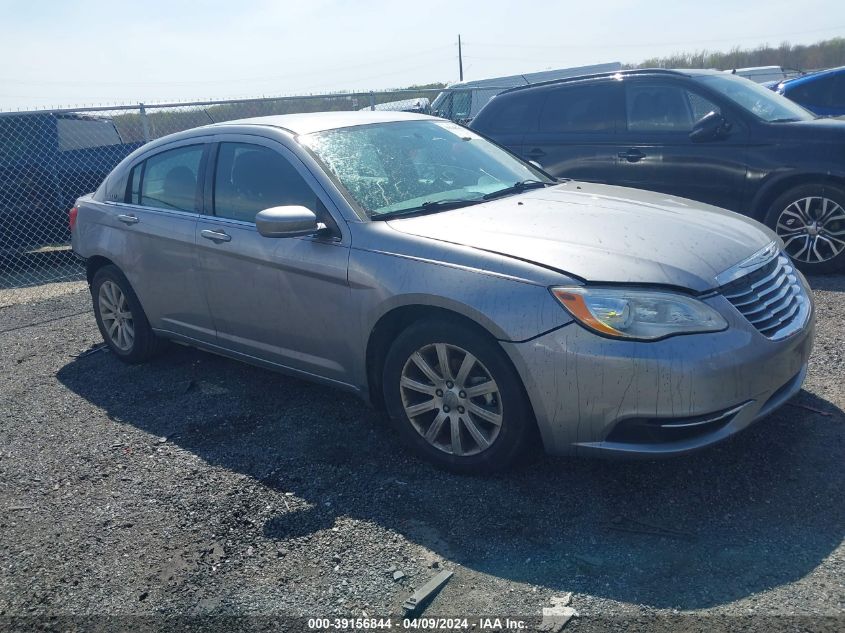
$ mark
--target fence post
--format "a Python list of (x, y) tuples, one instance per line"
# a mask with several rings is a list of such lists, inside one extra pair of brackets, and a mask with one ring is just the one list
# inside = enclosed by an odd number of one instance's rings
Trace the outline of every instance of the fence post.
[(370, 110), (374, 112), (375, 106), (375, 101), (374, 92), (372, 91), (371, 90), (369, 94), (370, 98)]
[(150, 133), (148, 120), (146, 115), (146, 111), (143, 103), (139, 104), (141, 122), (142, 122), (143, 137), (145, 142), (150, 141)]

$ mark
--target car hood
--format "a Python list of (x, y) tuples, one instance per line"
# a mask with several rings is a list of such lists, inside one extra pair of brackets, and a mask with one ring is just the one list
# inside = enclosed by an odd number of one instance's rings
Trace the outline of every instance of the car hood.
[(717, 287), (716, 276), (779, 238), (758, 222), (734, 213), (688, 200), (635, 189), (567, 181), (557, 186), (450, 211), (389, 221), (391, 228), (409, 234), (467, 246), (523, 260), (592, 282), (655, 284), (680, 287), (700, 292)]
[(802, 121), (795, 121), (772, 124), (782, 136), (788, 140), (808, 141), (841, 144), (845, 139), (845, 121), (835, 118), (823, 117), (820, 118)]

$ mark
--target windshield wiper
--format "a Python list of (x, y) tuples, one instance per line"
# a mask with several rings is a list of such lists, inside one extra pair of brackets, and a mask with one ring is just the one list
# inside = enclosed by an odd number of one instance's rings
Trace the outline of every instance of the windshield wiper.
[(391, 218), (412, 216), (468, 206), (481, 203), (485, 198), (461, 198), (457, 199), (450, 199), (425, 202), (418, 206), (401, 209), (374, 214), (371, 219), (376, 220), (382, 220)]
[(553, 185), (555, 183), (537, 180), (522, 180), (524, 181), (519, 181), (510, 186), (494, 192), (489, 193), (483, 196), (484, 201), (504, 196), (511, 194), (518, 193), (531, 189), (544, 187)]

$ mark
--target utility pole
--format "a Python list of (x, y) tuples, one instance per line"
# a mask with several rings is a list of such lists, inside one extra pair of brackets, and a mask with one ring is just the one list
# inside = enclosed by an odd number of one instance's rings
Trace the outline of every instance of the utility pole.
[(463, 71), (462, 58), (461, 37), (459, 33), (458, 38), (458, 50), (459, 72), (459, 80), (463, 82)]

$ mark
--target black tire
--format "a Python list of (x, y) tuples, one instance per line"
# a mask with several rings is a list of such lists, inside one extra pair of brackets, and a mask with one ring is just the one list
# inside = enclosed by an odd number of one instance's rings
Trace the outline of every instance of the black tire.
[[(426, 320), (413, 324), (398, 336), (388, 352), (383, 369), (383, 392), (387, 412), (403, 440), (415, 453), (440, 467), (455, 472), (474, 474), (495, 472), (511, 466), (532, 445), (536, 427), (532, 411), (519, 376), (496, 340), (482, 332), (459, 322)], [(474, 454), (458, 455), (437, 447), (425, 439), (406, 412), (400, 380), (407, 364), (415, 351), (444, 342), (460, 358), (460, 352), (455, 352), (454, 346), (471, 353), (480, 364), (475, 366), (474, 372), (486, 374), (495, 381), (499, 391), (493, 396), (479, 396), (475, 402), (484, 397), (496, 400), (501, 419), (497, 434), (488, 446)], [(475, 441), (462, 419), (457, 426), (465, 442), (470, 443)], [(444, 433), (451, 430), (452, 420), (451, 416), (443, 425)], [(434, 408), (430, 415), (436, 416), (450, 407)], [(476, 430), (484, 421), (474, 417), (472, 421)], [(461, 407), (462, 417), (469, 417), (470, 410)], [(436, 397), (421, 395), (423, 399)], [(456, 409), (450, 413), (457, 417)], [(459, 373), (453, 369), (453, 377)], [(451, 359), (446, 364), (457, 362)]]
[[(104, 340), (114, 354), (123, 361), (130, 364), (135, 364), (145, 362), (160, 352), (165, 347), (165, 342), (154, 334), (147, 318), (136, 295), (129, 282), (120, 270), (115, 265), (107, 265), (97, 270), (92, 280), (91, 291), (95, 316), (98, 327)], [(101, 288), (108, 282), (115, 284), (123, 294), (131, 317), (131, 322), (134, 334), (131, 345), (121, 347), (109, 333), (101, 312), (100, 297)]]
[[(792, 222), (799, 226), (800, 219), (790, 214), (782, 216), (792, 204), (809, 198), (826, 198), (845, 209), (845, 191), (840, 187), (827, 184), (807, 184), (790, 189), (777, 198), (772, 204), (764, 219), (765, 224), (777, 233), (787, 242), (789, 238), (787, 222)], [(807, 274), (824, 274), (845, 270), (845, 249), (824, 261), (801, 261), (808, 258), (803, 253), (791, 258), (798, 268)], [(845, 231), (845, 218), (824, 224), (824, 229), (828, 231)], [(787, 245), (787, 252), (792, 256), (803, 245), (800, 238)], [(823, 240), (819, 247), (819, 253), (823, 256), (834, 253)], [(816, 204), (811, 205), (811, 213), (817, 213), (819, 208)], [(837, 236), (837, 239), (845, 240), (845, 234)], [(840, 217), (837, 211), (836, 217)]]

